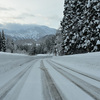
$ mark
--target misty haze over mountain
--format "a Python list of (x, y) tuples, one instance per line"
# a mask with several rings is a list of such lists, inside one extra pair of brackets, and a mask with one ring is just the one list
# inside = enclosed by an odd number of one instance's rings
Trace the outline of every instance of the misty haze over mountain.
[(14, 24), (8, 23), (10, 24), (6, 24), (4, 25), (0, 24), (0, 30), (4, 29), (3, 30), (5, 31), (5, 35), (9, 36), (10, 37), (11, 37), (16, 40), (17, 38), (17, 40), (22, 39), (32, 39), (36, 40), (47, 35), (55, 34), (56, 33), (56, 29), (47, 27), (47, 26), (38, 25), (32, 24), (23, 24), (25, 25), (18, 24)]

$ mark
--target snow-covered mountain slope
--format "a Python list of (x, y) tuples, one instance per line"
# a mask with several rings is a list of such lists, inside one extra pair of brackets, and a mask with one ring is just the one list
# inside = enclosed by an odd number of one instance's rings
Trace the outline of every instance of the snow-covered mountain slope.
[(0, 25), (0, 28), (1, 30), (4, 29), (6, 35), (14, 38), (15, 39), (35, 39), (36, 40), (46, 35), (56, 34), (54, 33), (56, 33), (56, 29), (50, 28), (46, 26), (34, 25), (32, 24), (31, 26), (30, 24), (28, 25), (12, 24), (7, 24), (5, 25)]

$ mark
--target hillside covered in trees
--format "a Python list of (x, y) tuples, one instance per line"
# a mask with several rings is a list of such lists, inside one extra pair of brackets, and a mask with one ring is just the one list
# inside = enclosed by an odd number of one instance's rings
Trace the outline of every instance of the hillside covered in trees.
[(1, 33), (0, 31), (0, 51), (6, 52), (6, 41), (3, 29)]
[(20, 39), (16, 40), (18, 39), (14, 40), (11, 36), (9, 39), (9, 37), (5, 35), (4, 31), (3, 29), (1, 33), (0, 31), (0, 51), (4, 52), (19, 53), (23, 53), (31, 55), (42, 54), (50, 53), (54, 53), (55, 39), (55, 35), (47, 35), (43, 37), (36, 40), (32, 39)]

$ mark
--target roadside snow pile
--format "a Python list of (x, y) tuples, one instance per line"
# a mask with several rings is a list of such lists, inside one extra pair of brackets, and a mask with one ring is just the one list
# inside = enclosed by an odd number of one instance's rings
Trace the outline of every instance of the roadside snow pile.
[(30, 60), (31, 57), (26, 55), (20, 54), (16, 54), (6, 53), (0, 52), (0, 74), (8, 71), (9, 70), (17, 67), (20, 66), (26, 62)]
[(53, 56), (53, 54), (37, 54), (37, 56)]
[(95, 52), (97, 53), (89, 53), (85, 54), (71, 55), (64, 56), (60, 57), (61, 56), (55, 57), (54, 56), (52, 60), (65, 66), (79, 71), (82, 72), (93, 75), (98, 77), (99, 75), (100, 77), (100, 52)]

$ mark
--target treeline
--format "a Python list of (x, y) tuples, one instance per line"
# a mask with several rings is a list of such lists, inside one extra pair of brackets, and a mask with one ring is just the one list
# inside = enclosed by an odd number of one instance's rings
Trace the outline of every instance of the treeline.
[[(55, 35), (51, 35), (53, 36), (47, 36), (42, 38), (44, 39), (36, 41), (35, 41), (31, 43), (27, 43), (25, 44), (20, 42), (20, 44), (17, 44), (16, 47), (16, 51), (19, 50), (20, 52), (23, 51), (23, 53), (26, 53), (30, 55), (44, 54), (50, 53), (54, 53), (55, 48), (54, 50), (55, 46)], [(39, 41), (41, 42), (38, 42)]]
[(50, 53), (54, 53), (55, 43), (55, 35), (52, 35), (43, 37), (43, 38), (38, 44), (38, 41), (33, 41), (29, 43), (27, 41), (23, 40), (13, 40), (13, 38), (9, 38), (6, 36), (5, 35), (4, 31), (3, 29), (1, 33), (0, 31), (0, 51), (4, 52), (19, 53), (23, 53), (31, 55), (42, 54)]
[(14, 38), (7, 38), (7, 35), (6, 37), (3, 29), (0, 33), (0, 51), (5, 52), (18, 53), (26, 53), (27, 51), (25, 47), (27, 46), (25, 45), (23, 45), (19, 44), (19, 45), (13, 42), (16, 42), (12, 39)]
[(64, 55), (80, 53), (84, 53), (91, 52), (100, 51), (100, 0), (65, 0), (64, 7), (64, 13), (63, 11), (64, 16), (61, 22), (61, 26), (58, 30), (56, 36), (56, 41), (55, 39), (56, 47), (56, 53), (58, 53), (60, 55)]
[(1, 33), (0, 31), (0, 51), (6, 52), (6, 42), (5, 37), (3, 29)]
[(32, 45), (30, 50), (29, 53), (31, 55), (41, 54), (54, 53), (55, 51), (55, 37), (56, 39), (55, 35), (51, 35), (53, 36), (48, 36), (46, 39), (44, 36), (44, 38), (41, 42), (37, 44), (38, 43), (33, 43), (33, 45)]

